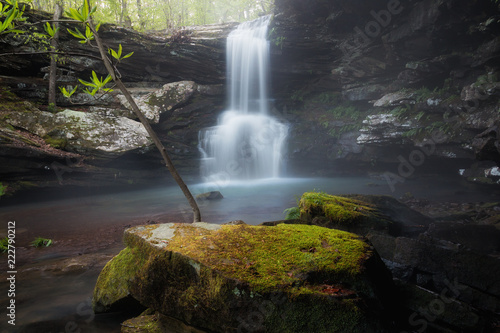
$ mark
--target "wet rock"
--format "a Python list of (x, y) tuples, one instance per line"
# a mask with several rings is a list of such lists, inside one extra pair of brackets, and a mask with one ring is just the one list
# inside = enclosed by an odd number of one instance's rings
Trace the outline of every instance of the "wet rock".
[(400, 105), (410, 104), (414, 104), (415, 102), (414, 95), (412, 92), (406, 91), (399, 91), (401, 92), (390, 93), (385, 95), (379, 99), (375, 101), (373, 105), (376, 107), (399, 106)]
[(404, 323), (407, 329), (414, 329), (426, 330), (431, 329), (436, 332), (450, 332), (450, 327), (454, 330), (462, 331), (467, 330), (477, 332), (484, 330), (486, 326), (478, 311), (466, 304), (457, 300), (460, 290), (456, 289), (452, 282), (439, 293), (434, 292), (421, 287), (402, 283), (397, 284), (399, 292), (403, 300), (403, 306), (410, 311), (408, 315), (409, 320)]
[[(179, 106), (179, 105), (186, 104), (197, 90), (197, 86), (195, 82), (189, 81), (180, 81), (182, 82), (177, 82), (166, 84), (160, 89), (143, 96), (134, 99), (137, 105), (145, 117), (152, 123), (159, 123), (161, 114), (166, 112), (171, 111)], [(129, 103), (123, 95), (116, 95), (122, 105), (130, 110), (132, 109)]]
[(387, 258), (387, 259), (414, 269), (420, 272), (425, 272), (432, 276), (432, 283), (425, 287), (431, 287), (436, 290), (443, 286), (446, 280), (450, 281), (456, 278), (459, 283), (470, 287), (484, 294), (491, 295), (500, 300), (500, 284), (495, 276), (500, 274), (498, 262), (498, 258), (479, 254), (457, 244), (447, 241), (422, 236), (418, 239), (413, 239), (402, 237), (397, 238), (396, 243), (396, 247), (393, 258)]
[(224, 198), (221, 192), (217, 191), (213, 191), (209, 192), (203, 193), (196, 195), (196, 199), (201, 200), (219, 200)]
[(162, 333), (166, 332), (171, 333), (206, 333), (203, 331), (184, 324), (183, 322), (170, 317), (164, 316), (158, 313), (154, 314), (143, 314), (140, 316), (127, 320), (121, 324), (121, 333)]
[(499, 130), (498, 126), (490, 128), (476, 136), (472, 144), (474, 148), (476, 155), (479, 160), (488, 160), (495, 161), (500, 166), (500, 151)]
[[(384, 316), (392, 282), (383, 264), (367, 243), (354, 234), (313, 226), (281, 224), (277, 226), (217, 225), (204, 223), (184, 224), (169, 224), (134, 227), (125, 231), (127, 248), (107, 264), (98, 279), (93, 298), (93, 307), (98, 312), (111, 310), (114, 304), (131, 295), (149, 308), (198, 328), (215, 332), (232, 332), (236, 329), (252, 328), (254, 332), (335, 332), (386, 332)], [(256, 323), (255, 316), (260, 318)]]
[(363, 128), (361, 128), (359, 132), (361, 133), (357, 139), (357, 143), (361, 145), (368, 144), (374, 144), (378, 145), (383, 144), (387, 144), (402, 143), (404, 139), (403, 134), (412, 127), (412, 122), (399, 119), (392, 114), (378, 114), (374, 115), (369, 115), (363, 122)]
[(122, 117), (104, 117), (94, 114), (70, 110), (66, 110), (55, 114), (42, 111), (34, 111), (29, 113), (21, 112), (10, 112), (6, 122), (13, 126), (24, 129), (60, 146), (67, 150), (81, 153), (122, 154), (128, 151), (147, 148), (153, 143), (141, 123)]

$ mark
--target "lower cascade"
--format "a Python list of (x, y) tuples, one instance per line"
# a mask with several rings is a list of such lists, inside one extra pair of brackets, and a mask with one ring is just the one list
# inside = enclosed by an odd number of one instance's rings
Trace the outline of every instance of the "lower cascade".
[(219, 117), (217, 126), (200, 131), (199, 136), (199, 149), (202, 155), (201, 174), (205, 182), (210, 182), (240, 180), (247, 180), (279, 177), (283, 167), (283, 152), (289, 127), (268, 115), (269, 103), (267, 95), (269, 64), (269, 43), (266, 38), (270, 15), (240, 25), (227, 38), (227, 67), (229, 84), (229, 101), (230, 109), (226, 111)]

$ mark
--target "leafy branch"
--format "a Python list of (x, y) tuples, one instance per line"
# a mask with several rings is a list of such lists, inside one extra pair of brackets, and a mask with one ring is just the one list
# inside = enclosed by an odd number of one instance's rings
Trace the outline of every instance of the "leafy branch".
[(24, 31), (15, 28), (15, 22), (21, 22), (27, 19), (22, 16), (26, 7), (24, 6), (20, 10), (17, 0), (6, 0), (6, 4), (2, 4), (0, 1), (0, 17), (5, 17), (4, 22), (0, 21), (0, 34), (14, 33), (19, 34), (24, 33)]
[(92, 69), (92, 74), (91, 81), (85, 81), (81, 79), (78, 80), (84, 85), (92, 88), (94, 89), (90, 90), (86, 89), (85, 91), (89, 94), (93, 96), (99, 91), (112, 92), (113, 90), (109, 88), (105, 88), (105, 85), (112, 80), (112, 79), (111, 75), (107, 74), (109, 75), (103, 80), (103, 78), (98, 78), (96, 73)]
[(116, 51), (110, 48), (108, 49), (108, 53), (109, 53), (119, 62), (124, 59), (128, 58), (133, 55), (134, 52), (131, 52), (127, 54), (122, 57), (122, 46), (120, 43), (119, 46), (118, 51)]

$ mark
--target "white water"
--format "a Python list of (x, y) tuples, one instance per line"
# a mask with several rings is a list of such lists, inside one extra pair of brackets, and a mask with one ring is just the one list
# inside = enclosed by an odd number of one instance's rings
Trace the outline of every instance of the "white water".
[(287, 135), (288, 127), (275, 119), (268, 114), (268, 103), (269, 43), (266, 39), (269, 17), (262, 17), (256, 20), (239, 25), (237, 29), (230, 33), (227, 40), (227, 53), (229, 89), (229, 102), (230, 108), (219, 117), (217, 126), (200, 131), (199, 138), (199, 148), (202, 155), (201, 168), (201, 175), (206, 182), (262, 179), (279, 177), (283, 167), (283, 153)]

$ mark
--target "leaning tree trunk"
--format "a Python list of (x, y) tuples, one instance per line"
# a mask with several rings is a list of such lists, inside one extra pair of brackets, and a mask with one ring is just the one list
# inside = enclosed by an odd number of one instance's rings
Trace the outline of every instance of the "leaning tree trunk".
[[(49, 71), (49, 85), (48, 102), (49, 106), (55, 110), (56, 104), (56, 97), (57, 65), (57, 54), (51, 54), (51, 61)], [(59, 31), (57, 29), (59, 25), (58, 21), (62, 13), (62, 8), (59, 3), (55, 3), (55, 10), (53, 18), (54, 22), (54, 27), (56, 31), (51, 41), (51, 51), (57, 52), (58, 46)]]
[(110, 60), (109, 59), (106, 51), (96, 31), (92, 20), (90, 20), (89, 25), (94, 34), (97, 45), (104, 64), (107, 70), (116, 84), (132, 107), (133, 111), (143, 125), (159, 151), (160, 151), (167, 168), (175, 180), (185, 196), (193, 211), (194, 218), (194, 222), (201, 222), (201, 216), (199, 208), (195, 200), (187, 186), (175, 168), (165, 148), (147, 120), (140, 110), (129, 92), (121, 80), (117, 75)]

